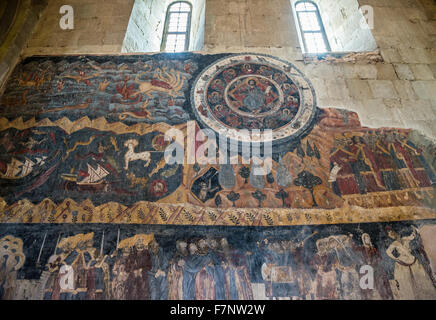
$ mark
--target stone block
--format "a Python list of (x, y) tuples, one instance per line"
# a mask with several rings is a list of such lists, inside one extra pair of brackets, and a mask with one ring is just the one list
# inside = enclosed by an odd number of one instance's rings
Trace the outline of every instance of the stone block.
[(339, 98), (341, 99), (350, 97), (349, 96), (349, 94), (347, 86), (345, 80), (339, 79), (334, 79), (330, 80), (326, 80), (325, 82), (325, 86), (329, 97), (334, 98)]
[(432, 71), (429, 66), (430, 65), (424, 64), (411, 64), (410, 67), (413, 73), (416, 80), (433, 80), (434, 78), (433, 72)]
[(399, 47), (399, 51), (400, 55), (405, 63), (432, 63), (432, 60), (435, 58), (431, 56), (431, 50), (424, 48)]
[(103, 40), (105, 33), (103, 32), (97, 32), (93, 33), (81, 33), (80, 37), (78, 39), (78, 47), (94, 45), (104, 45)]
[(357, 75), (354, 64), (348, 63), (342, 63), (344, 64), (340, 64), (335, 68), (338, 68), (340, 72), (339, 72), (342, 76), (343, 78), (348, 79), (356, 79), (357, 77)]
[(321, 63), (316, 65), (315, 65), (312, 70), (312, 75), (315, 77), (326, 79), (330, 79), (334, 77), (335, 72), (334, 71), (334, 67), (330, 65)]
[(319, 99), (323, 99), (329, 97), (327, 88), (323, 79), (312, 79), (312, 83), (317, 97), (319, 102)]
[(103, 43), (106, 45), (113, 45), (122, 44), (125, 36), (126, 35), (122, 32), (105, 32), (103, 40)]
[(436, 81), (413, 81), (412, 84), (414, 90), (417, 95), (420, 99), (436, 99)]
[(393, 112), (396, 112), (397, 109), (401, 107), (401, 99), (383, 99), (384, 105)]
[(382, 48), (381, 50), (381, 54), (385, 62), (390, 63), (398, 63), (403, 62), (402, 58), (397, 49), (391, 48)]
[(429, 67), (432, 71), (433, 73), (434, 78), (436, 78), (436, 64), (430, 64)]
[(358, 64), (354, 65), (357, 78), (364, 80), (372, 79), (376, 79), (377, 77), (377, 68), (375, 65), (369, 64)]
[(381, 63), (376, 65), (377, 71), (377, 79), (380, 80), (395, 80), (397, 79), (397, 75), (394, 68), (392, 64), (385, 64)]
[(398, 96), (395, 89), (393, 84), (392, 81), (386, 80), (370, 80), (372, 81), (368, 81), (370, 87), (374, 98), (381, 98), (379, 99), (388, 98), (397, 98)]
[(393, 114), (390, 109), (386, 106), (383, 99), (365, 99), (367, 100), (362, 100), (362, 104), (364, 108), (360, 113), (359, 111), (359, 116), (361, 115), (363, 117), (367, 119), (374, 120), (389, 120), (393, 118)]
[(398, 95), (401, 99), (410, 100), (414, 100), (418, 99), (418, 97), (415, 92), (413, 88), (412, 83), (411, 81), (401, 80), (395, 80), (394, 79), (393, 84)]
[(397, 75), (400, 80), (415, 80), (414, 74), (413, 73), (408, 64), (394, 64), (394, 67)]
[(349, 91), (351, 97), (357, 99), (369, 99), (373, 98), (371, 90), (369, 86), (368, 81), (364, 80), (356, 80), (348, 79), (347, 81), (346, 79), (346, 84)]
[(432, 120), (436, 119), (436, 115), (433, 110), (430, 100), (419, 99), (417, 100), (401, 100), (402, 105), (402, 109), (398, 110), (404, 121), (413, 120)]

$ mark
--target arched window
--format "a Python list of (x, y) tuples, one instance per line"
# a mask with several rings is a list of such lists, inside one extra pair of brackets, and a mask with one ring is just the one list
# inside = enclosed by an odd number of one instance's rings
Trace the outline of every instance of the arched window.
[(328, 41), (320, 15), (318, 8), (316, 4), (310, 1), (300, 1), (295, 4), (295, 9), (301, 35), (302, 40), (304, 45), (304, 51), (307, 53), (321, 53), (330, 51), (330, 47)]
[(168, 52), (176, 52), (187, 51), (189, 46), (189, 40), (191, 17), (192, 8), (190, 3), (183, 1), (179, 1), (173, 3), (168, 6), (162, 42), (161, 50)]

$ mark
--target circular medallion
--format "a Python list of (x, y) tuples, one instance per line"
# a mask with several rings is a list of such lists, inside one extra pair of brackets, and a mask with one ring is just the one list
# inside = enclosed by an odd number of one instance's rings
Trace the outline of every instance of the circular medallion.
[(267, 55), (257, 54), (238, 54), (226, 57), (217, 61), (202, 72), (197, 78), (191, 92), (191, 102), (198, 120), (207, 127), (222, 135), (234, 141), (251, 142), (268, 142), (262, 133), (271, 130), (273, 136), (268, 138), (275, 142), (280, 140), (298, 136), (308, 127), (316, 111), (315, 94), (311, 84), (297, 68), (288, 62)]

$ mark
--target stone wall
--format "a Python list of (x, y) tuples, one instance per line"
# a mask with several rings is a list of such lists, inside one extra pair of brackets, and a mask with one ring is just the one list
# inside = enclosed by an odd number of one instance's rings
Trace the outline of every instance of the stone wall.
[(136, 0), (134, 4), (123, 43), (122, 52), (155, 52), (160, 51), (165, 18), (165, 11), (170, 0), (160, 1)]
[[(374, 6), (376, 26), (372, 33), (381, 52), (314, 59), (302, 55), (289, 0), (262, 1), (258, 0), (207, 0), (204, 16), (197, 10), (193, 17), (205, 17), (204, 53), (241, 52), (251, 51), (257, 54), (120, 55), (134, 2), (133, 1), (75, 2), (75, 30), (63, 31), (59, 28), (61, 2), (50, 2), (22, 55), (50, 54), (54, 57), (28, 57), (13, 70), (0, 101), (0, 245), (5, 263), (0, 269), (6, 280), (0, 283), (0, 298), (5, 299), (260, 299), (435, 299), (436, 288), (434, 232), (435, 228), (436, 144), (423, 135), (436, 138), (435, 22), (429, 2), (414, 0), (373, 0), (359, 3)], [(182, 141), (193, 142), (189, 133), (197, 133), (204, 119), (215, 132), (223, 132), (222, 122), (232, 127), (273, 128), (275, 136), (272, 171), (267, 176), (254, 174), (255, 165), (175, 164), (164, 162), (165, 134), (171, 128), (182, 130)], [(224, 91), (233, 85), (250, 100), (242, 103), (257, 117), (260, 110), (268, 121), (253, 121), (251, 114), (237, 107), (240, 118), (223, 108)], [(362, 291), (359, 285), (359, 268), (374, 261), (363, 256), (369, 250), (377, 255), (375, 291)], [(86, 286), (76, 281), (58, 291), (60, 268), (84, 273), (80, 258), (89, 255)], [(321, 111), (313, 103), (313, 90), (299, 77), (300, 92), (287, 78), (300, 75), (294, 64), (314, 83)], [(271, 101), (249, 102), (260, 89)], [(394, 127), (386, 130), (362, 128), (357, 114), (337, 108), (357, 111), (364, 126)], [(189, 274), (191, 286), (178, 290), (179, 280)], [(251, 76), (249, 92), (235, 80)], [(199, 36), (203, 33), (201, 18), (195, 18)], [(194, 272), (184, 268), (198, 262), (199, 269)], [(337, 289), (322, 288), (326, 278)], [(404, 266), (412, 255), (417, 259), (409, 268)], [(241, 284), (236, 291), (223, 280)], [(194, 143), (194, 154), (198, 155), (203, 145)], [(214, 276), (205, 277), (205, 267), (212, 269)], [(208, 156), (217, 154), (216, 150), (207, 148)], [(127, 277), (118, 270), (131, 270)], [(186, 121), (197, 119), (192, 128)], [(187, 99), (192, 91), (194, 104)], [(264, 91), (266, 81), (273, 85)], [(203, 91), (206, 99), (197, 99)], [(98, 54), (84, 58), (81, 54)], [(259, 53), (277, 56), (280, 60)]]
[(0, 7), (0, 87), (12, 70), (15, 65), (19, 60), (20, 53), (27, 42), (30, 34), (38, 20), (39, 14), (47, 3), (43, 0), (32, 1), (28, 0), (22, 1), (13, 1), (1, 2)]
[[(240, 0), (226, 1), (225, 6), (222, 0), (207, 0), (206, 6), (204, 38), (204, 53), (235, 52), (256, 52), (270, 54), (293, 62), (311, 79), (316, 90), (319, 107), (339, 107), (358, 112), (363, 125), (378, 127), (391, 126), (417, 129), (433, 139), (436, 137), (436, 93), (436, 21), (433, 12), (436, 7), (433, 1), (413, 0), (360, 0), (359, 5), (373, 5), (375, 27), (372, 32), (384, 61), (370, 64), (365, 61), (304, 63), (289, 0), (272, 0), (267, 2), (260, 0)], [(22, 55), (27, 56), (35, 54), (115, 54), (120, 53), (133, 5), (133, 1), (116, 0), (94, 3), (73, 0), (72, 4), (75, 9), (75, 29), (71, 31), (62, 31), (59, 27), (59, 7), (63, 4), (59, 1), (51, 1)]]
[(436, 33), (436, 21), (429, 18), (421, 2), (412, 0), (408, 1), (396, 0), (359, 1), (359, 5), (370, 5), (374, 8), (375, 24), (372, 32), (384, 61), (368, 65), (366, 60), (354, 62), (318, 63), (304, 63), (289, 2), (285, 0), (277, 0), (269, 1), (269, 8), (265, 9), (263, 1), (231, 1), (223, 7), (220, 0), (208, 0), (207, 5), (205, 51), (213, 53), (222, 52), (236, 52), (251, 51), (270, 54), (286, 59), (294, 63), (311, 79), (316, 91), (319, 107), (341, 107), (358, 113), (363, 125), (379, 127), (392, 126), (417, 129), (434, 139), (436, 135), (436, 120), (435, 116), (436, 106), (436, 49), (435, 45)]
[[(367, 29), (361, 27), (361, 21), (364, 19), (359, 7), (357, 0), (347, 0), (335, 1), (315, 0), (319, 8), (330, 46), (332, 51), (370, 51), (376, 49), (377, 45), (373, 36), (369, 28)], [(364, 23), (362, 24), (366, 27)]]
[(126, 31), (134, 0), (115, 0), (97, 1), (75, 0), (68, 1), (68, 4), (72, 6), (74, 10), (74, 30), (62, 30), (59, 25), (59, 21), (62, 16), (59, 12), (60, 7), (65, 4), (65, 1), (54, 0), (49, 2), (38, 24), (34, 30), (26, 48), (24, 48), (23, 56), (54, 54), (69, 54), (82, 53), (97, 54), (120, 53), (122, 44)]
[[(134, 4), (123, 43), (122, 52), (159, 52), (161, 47), (163, 33), (168, 5), (172, 3), (172, 0), (151, 1), (149, 0), (136, 0)], [(197, 51), (202, 49), (203, 44), (204, 22), (205, 0), (189, 0), (192, 5), (192, 15), (191, 24), (190, 43), (189, 47), (190, 51)]]

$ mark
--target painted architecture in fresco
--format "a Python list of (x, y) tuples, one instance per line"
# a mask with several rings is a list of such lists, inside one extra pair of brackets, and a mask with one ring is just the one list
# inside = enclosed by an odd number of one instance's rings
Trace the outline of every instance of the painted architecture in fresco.
[[(292, 64), (270, 56), (255, 54), (228, 55), (161, 54), (142, 56), (35, 57), (26, 59), (16, 67), (0, 100), (0, 298), (5, 299), (217, 299), (436, 299), (436, 253), (430, 237), (436, 234), (435, 221), (436, 146), (416, 131), (396, 128), (367, 128), (361, 126), (356, 113), (338, 109), (318, 109), (316, 95), (308, 79)], [(229, 156), (229, 150), (236, 145), (235, 163), (205, 162), (206, 154), (193, 162), (173, 163), (166, 162), (165, 151), (170, 146), (183, 150), (190, 143), (196, 153), (204, 147), (202, 141), (190, 141), (190, 132), (198, 133), (207, 128), (218, 137), (225, 138), (225, 145), (216, 143), (216, 158)], [(245, 158), (241, 149), (248, 138), (244, 130), (272, 131), (271, 171), (258, 175), (254, 158)], [(362, 266), (371, 266), (375, 279), (372, 289), (362, 288)], [(170, 128), (180, 130), (184, 139), (170, 141), (164, 137)]]

